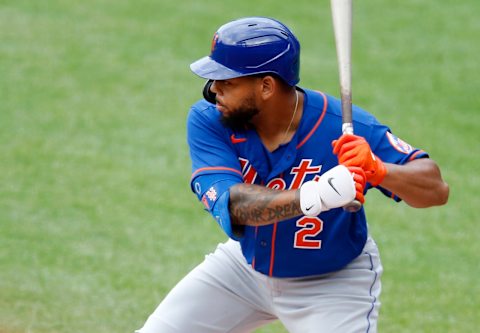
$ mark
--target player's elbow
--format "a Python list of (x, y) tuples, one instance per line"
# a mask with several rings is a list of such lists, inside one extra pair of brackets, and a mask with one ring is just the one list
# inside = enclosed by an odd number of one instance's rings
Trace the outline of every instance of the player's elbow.
[(449, 194), (449, 187), (447, 183), (440, 181), (437, 185), (430, 187), (428, 191), (424, 192), (421, 196), (417, 196), (414, 198), (405, 198), (404, 201), (410, 206), (414, 208), (427, 208), (435, 206), (440, 206), (444, 205), (448, 202)]
[(430, 160), (429, 161), (431, 162), (429, 174), (429, 181), (425, 181), (425, 185), (428, 190), (425, 200), (426, 205), (423, 207), (439, 206), (444, 205), (448, 202), (449, 194), (449, 186), (443, 179), (439, 168), (437, 164)]
[(440, 170), (437, 165), (435, 165), (433, 174), (437, 177), (434, 177), (435, 180), (432, 185), (430, 189), (430, 194), (432, 202), (431, 206), (439, 206), (444, 205), (448, 202), (449, 194), (449, 186), (442, 178)]
[(441, 206), (447, 204), (449, 196), (449, 185), (445, 182), (442, 181), (432, 192), (432, 201), (430, 206)]
[(438, 186), (438, 188), (436, 192), (436, 197), (437, 201), (436, 205), (444, 205), (448, 202), (449, 196), (449, 185), (445, 182), (441, 181), (443, 182)]

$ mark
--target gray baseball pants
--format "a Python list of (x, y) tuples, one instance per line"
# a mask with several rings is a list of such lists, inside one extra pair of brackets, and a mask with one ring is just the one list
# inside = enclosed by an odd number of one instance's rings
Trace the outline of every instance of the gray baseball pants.
[(138, 333), (238, 333), (251, 332), (257, 328), (275, 320), (280, 320), (288, 331), (294, 333), (375, 333), (380, 305), (379, 298), (381, 287), (380, 279), (382, 270), (378, 249), (374, 241), (369, 238), (361, 254), (354, 260), (340, 271), (317, 276), (301, 278), (272, 278), (257, 272), (248, 264), (243, 256), (238, 242), (231, 240), (218, 245), (214, 253), (206, 256), (204, 261), (195, 268), (176, 285), (151, 315)]

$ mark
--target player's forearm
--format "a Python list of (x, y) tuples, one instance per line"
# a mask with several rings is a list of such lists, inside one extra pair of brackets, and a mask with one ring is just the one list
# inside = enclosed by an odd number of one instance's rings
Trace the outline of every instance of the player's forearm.
[(404, 165), (397, 165), (385, 163), (388, 171), (386, 176), (380, 186), (384, 187), (395, 194), (412, 207), (421, 208), (445, 204), (448, 200), (449, 190), (448, 184), (443, 181), (440, 171), (436, 163), (430, 159), (419, 159), (410, 162)]
[(238, 184), (230, 187), (230, 200), (229, 207), (232, 223), (238, 225), (250, 225), (257, 226), (270, 224), (294, 217), (302, 214), (300, 207), (299, 190), (284, 190), (286, 191), (273, 190), (262, 186), (249, 184)]

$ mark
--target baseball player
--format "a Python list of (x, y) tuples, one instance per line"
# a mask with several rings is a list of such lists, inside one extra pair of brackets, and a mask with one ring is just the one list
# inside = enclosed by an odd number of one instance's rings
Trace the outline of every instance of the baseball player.
[(354, 106), (353, 116), (356, 135), (342, 135), (341, 105), (337, 99), (322, 92), (299, 87), (300, 44), (288, 27), (274, 19), (259, 17), (249, 17), (232, 21), (220, 27), (213, 37), (210, 55), (191, 64), (191, 71), (208, 80), (204, 90), (204, 98), (191, 107), (187, 123), (192, 166), (191, 189), (229, 238), (172, 289), (137, 333), (166, 333), (249, 332), (271, 321), (280, 320), (288, 332), (376, 332), (382, 268), (376, 243), (369, 235), (364, 208), (353, 214), (341, 208), (355, 199), (364, 204), (366, 191), (374, 188), (396, 201), (403, 200), (412, 207), (426, 207), (445, 204), (448, 198), (449, 187), (442, 179), (438, 166), (423, 150), (413, 147), (393, 134), (390, 129), (361, 108)]

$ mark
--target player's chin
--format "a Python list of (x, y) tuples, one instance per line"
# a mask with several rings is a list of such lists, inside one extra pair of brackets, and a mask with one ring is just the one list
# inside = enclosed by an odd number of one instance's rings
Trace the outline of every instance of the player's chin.
[(221, 113), (221, 118), (220, 116), (221, 123), (225, 126), (230, 128), (234, 130), (240, 130), (245, 127), (245, 122), (236, 118), (235, 116), (226, 112), (225, 113)]
[(228, 111), (222, 110), (219, 109), (220, 113), (221, 113), (220, 118), (221, 122), (225, 125), (231, 125), (231, 124), (236, 122), (235, 119)]
[(221, 113), (221, 122), (225, 125), (231, 128), (240, 130), (244, 129), (249, 126), (253, 117), (258, 113), (258, 109), (236, 109), (233, 111), (227, 107), (223, 106), (224, 112), (220, 111)]

